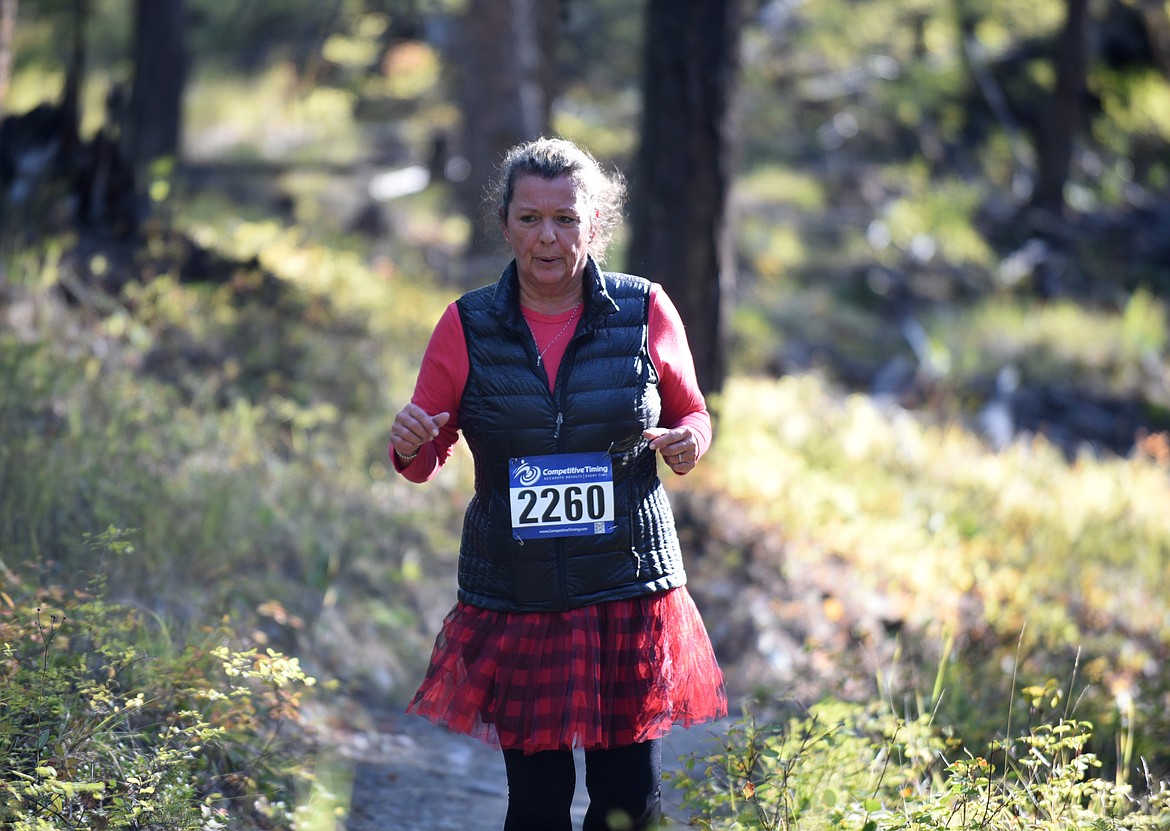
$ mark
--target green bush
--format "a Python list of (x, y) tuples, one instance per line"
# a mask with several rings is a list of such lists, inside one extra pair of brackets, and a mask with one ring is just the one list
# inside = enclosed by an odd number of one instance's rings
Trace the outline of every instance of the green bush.
[(1147, 781), (1141, 796), (1120, 776), (1100, 777), (1101, 761), (1087, 749), (1094, 726), (1051, 711), (1063, 698), (1052, 682), (1022, 690), (1034, 723), (1006, 739), (992, 742), (984, 754), (975, 754), (950, 730), (937, 724), (932, 713), (901, 717), (888, 705), (827, 700), (783, 723), (759, 723), (749, 712), (730, 729), (717, 753), (692, 755), (673, 779), (693, 815), (692, 826), (711, 831), (747, 831), (751, 829), (850, 829), (854, 831), (952, 829), (1093, 829), (1163, 829), (1170, 825), (1170, 783)]
[[(1000, 666), (1015, 665), (1024, 677), (1066, 677), (1077, 661), (1088, 687), (1079, 699), (1080, 715), (1093, 723), (1104, 739), (1094, 751), (1105, 757), (1123, 702), (1134, 701), (1140, 754), (1161, 764), (1167, 723), (1165, 675), (1147, 669), (1164, 663), (1170, 517), (1165, 509), (1170, 493), (1161, 441), (1150, 440), (1150, 457), (1087, 459), (1070, 466), (1052, 446), (1035, 439), (996, 453), (958, 425), (931, 423), (886, 410), (865, 396), (835, 397), (827, 384), (812, 376), (795, 376), (777, 381), (734, 378), (721, 397), (719, 435), (702, 468), (686, 484), (721, 490), (749, 509), (762, 528), (779, 529), (785, 542), (779, 574), (808, 574), (837, 557), (857, 580), (897, 609), (908, 676), (934, 673), (938, 645), (953, 638), (954, 650), (947, 662), (950, 717), (970, 741), (986, 739), (1004, 686)], [(759, 460), (744, 475), (744, 459)]]
[[(302, 695), (316, 682), (302, 671), (297, 660), (271, 650), (239, 649), (228, 626), (191, 633), (184, 643), (158, 620), (108, 601), (100, 581), (85, 591), (38, 586), (35, 575), (19, 575), (0, 562), (5, 585), (0, 604), (0, 826), (18, 831), (54, 829), (180, 829), (246, 827), (288, 827), (294, 812), (288, 797), (305, 778), (293, 750), (305, 748), (308, 739), (297, 728)], [(113, 529), (90, 540), (91, 549), (114, 553), (128, 545), (124, 534)]]

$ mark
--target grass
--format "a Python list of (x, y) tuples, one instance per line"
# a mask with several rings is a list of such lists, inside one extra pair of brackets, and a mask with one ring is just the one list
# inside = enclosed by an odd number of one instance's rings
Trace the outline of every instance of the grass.
[(970, 750), (931, 712), (915, 712), (881, 703), (863, 704), (827, 700), (783, 720), (763, 724), (748, 714), (730, 729), (717, 752), (689, 757), (686, 771), (674, 775), (694, 813), (691, 825), (709, 831), (759, 829), (988, 829), (1162, 829), (1170, 817), (1165, 788), (1146, 780), (1140, 797), (1126, 780), (1111, 778), (1088, 747), (1093, 725), (1060, 713), (1061, 689), (1051, 684), (1024, 690), (1029, 721), (981, 750)]
[[(954, 570), (956, 552), (971, 569), (993, 555), (997, 563), (1031, 568), (1042, 582), (1073, 589), (1070, 565), (1076, 565), (1087, 585), (1106, 575), (1095, 573), (1094, 564), (1116, 568), (1119, 558), (1138, 571), (1130, 575), (1157, 592), (1162, 588), (1158, 554), (1170, 548), (1170, 520), (1162, 509), (1170, 491), (1163, 466), (1149, 458), (1086, 460), (1069, 466), (1058, 452), (1041, 441), (1019, 444), (1002, 453), (993, 453), (975, 436), (954, 425), (930, 425), (901, 413), (888, 411), (862, 395), (841, 398), (813, 375), (776, 380), (737, 379), (720, 399), (721, 436), (706, 475), (737, 498), (759, 507), (768, 521), (803, 534), (814, 534), (829, 548), (854, 552), (909, 578), (928, 568), (923, 552), (948, 556), (947, 570), (954, 587), (969, 585), (966, 575)], [(750, 477), (738, 475), (741, 456), (767, 461), (753, 466)]]
[(954, 356), (952, 363), (959, 378), (993, 377), (1004, 365), (1014, 365), (1032, 382), (1069, 383), (1080, 380), (1118, 395), (1137, 394), (1158, 400), (1159, 375), (1153, 369), (1167, 348), (1167, 315), (1164, 303), (1141, 289), (1128, 297), (1120, 308), (1088, 308), (1069, 299), (1044, 302), (996, 296), (960, 313), (942, 311), (927, 324), (932, 336)]
[[(240, 220), (230, 238), (237, 253), (263, 249), (263, 261), (278, 261), (283, 291), (281, 309), (165, 278), (132, 288), (115, 304), (118, 310), (79, 335), (55, 296), (52, 276), (29, 275), (28, 282), (41, 284), (20, 301), (37, 330), (27, 343), (5, 336), (2, 353), (3, 471), (0, 546), (5, 551), (28, 550), (63, 569), (89, 572), (80, 544), (84, 532), (112, 525), (136, 528), (137, 556), (109, 564), (120, 592), (194, 621), (230, 611), (248, 613), (272, 599), (290, 608), (307, 629), (343, 614), (356, 631), (387, 617), (370, 610), (385, 603), (409, 611), (416, 603), (397, 593), (418, 577), (408, 540), (425, 541), (424, 532), (407, 531), (428, 497), (386, 471), (384, 428), (390, 414), (408, 397), (427, 325), (419, 308), (438, 314), (439, 304), (427, 306), (417, 288), (380, 278), (343, 251)], [(412, 660), (430, 646), (421, 630), (416, 636), (382, 633)], [(365, 592), (363, 581), (372, 578), (384, 593)], [(254, 580), (235, 580), (243, 563)], [(196, 594), (177, 590), (190, 584), (204, 587)], [(434, 539), (434, 546), (450, 551), (453, 545)], [(429, 498), (449, 487), (439, 483)]]
[(841, 397), (814, 375), (777, 380), (736, 379), (720, 399), (719, 439), (692, 487), (723, 490), (762, 526), (783, 535), (786, 574), (815, 572), (830, 556), (890, 604), (887, 614), (905, 624), (904, 639), (917, 644), (918, 666), (872, 668), (912, 684), (930, 677), (929, 660), (941, 660), (941, 643), (959, 643), (949, 656), (954, 675), (950, 701), (962, 735), (988, 741), (998, 726), (984, 709), (995, 704), (997, 692), (1010, 693), (999, 668), (1008, 663), (1025, 679), (1060, 677), (1079, 661), (1088, 684), (1080, 700), (1086, 718), (1105, 731), (1118, 726), (1121, 702), (1134, 701), (1134, 724), (1143, 754), (1161, 759), (1156, 738), (1168, 728), (1159, 703), (1167, 693), (1165, 679), (1151, 669), (1167, 659), (1170, 586), (1163, 566), (1170, 551), (1170, 484), (1165, 461), (1149, 457), (1068, 462), (1042, 440), (1023, 442), (997, 454), (957, 425), (927, 423), (858, 395)]

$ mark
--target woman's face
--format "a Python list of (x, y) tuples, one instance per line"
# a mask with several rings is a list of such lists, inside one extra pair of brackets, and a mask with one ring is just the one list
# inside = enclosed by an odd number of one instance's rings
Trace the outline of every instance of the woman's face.
[(521, 283), (526, 290), (545, 295), (564, 294), (578, 289), (594, 232), (593, 213), (582, 190), (572, 177), (565, 175), (549, 180), (537, 175), (524, 174), (514, 182), (512, 198), (504, 223), (504, 232), (515, 257)]

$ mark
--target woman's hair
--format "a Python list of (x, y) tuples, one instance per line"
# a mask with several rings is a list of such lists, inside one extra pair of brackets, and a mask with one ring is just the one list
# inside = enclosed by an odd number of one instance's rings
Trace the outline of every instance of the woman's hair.
[(517, 179), (523, 175), (535, 175), (549, 180), (568, 174), (584, 191), (589, 205), (596, 213), (592, 220), (595, 231), (590, 247), (590, 254), (601, 263), (615, 232), (622, 220), (626, 193), (625, 177), (618, 170), (606, 171), (587, 150), (566, 139), (542, 137), (513, 147), (506, 154), (488, 193), (489, 209), (501, 221), (505, 221)]

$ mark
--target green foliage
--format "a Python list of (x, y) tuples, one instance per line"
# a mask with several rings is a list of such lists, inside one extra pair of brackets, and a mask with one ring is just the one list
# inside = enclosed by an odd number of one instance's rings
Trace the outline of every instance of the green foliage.
[[(1170, 140), (1170, 85), (1152, 68), (1145, 71), (1126, 74), (1102, 74), (1098, 79), (1098, 88), (1102, 97), (1102, 112), (1094, 127), (1100, 141), (1121, 156), (1131, 156), (1136, 151), (1149, 150), (1158, 145), (1164, 147)], [(1147, 165), (1151, 160), (1143, 155), (1138, 162)]]
[[(72, 43), (71, 35), (79, 8), (75, 3), (58, 0), (31, 0), (18, 5), (19, 19), (15, 34), (16, 65), (27, 67), (37, 74), (59, 70), (67, 64)], [(128, 68), (127, 57), (131, 38), (132, 20), (127, 0), (92, 0), (86, 5), (87, 21), (85, 40), (90, 59), (102, 70), (112, 67)]]
[[(295, 789), (305, 774), (293, 751), (305, 745), (296, 728), (304, 689), (316, 683), (300, 669), (298, 660), (276, 652), (233, 648), (235, 637), (227, 626), (200, 632), (187, 643), (180, 643), (169, 629), (146, 620), (139, 611), (107, 601), (100, 581), (88, 591), (40, 587), (1, 564), (6, 584), (0, 602), (0, 824), (15, 831), (93, 828), (191, 829), (234, 827), (253, 812), (261, 794), (272, 804)], [(131, 554), (126, 533), (111, 529), (87, 543), (94, 556)], [(280, 828), (289, 824), (292, 807), (269, 811), (264, 821)]]
[[(212, 76), (192, 86), (186, 100), (192, 132), (199, 137), (205, 124), (209, 133), (196, 142), (191, 155), (196, 160), (212, 152), (216, 158), (257, 161), (276, 157), (308, 163), (330, 162), (340, 164), (353, 162), (363, 152), (355, 130), (354, 111), (357, 99), (349, 89), (322, 86), (298, 90), (295, 67), (287, 63), (277, 63), (250, 77)], [(232, 124), (228, 133), (210, 131), (212, 125)], [(276, 148), (271, 145), (276, 133), (285, 137)]]
[[(27, 256), (12, 281), (23, 287), (7, 309), (21, 325), (0, 335), (0, 551), (28, 551), (49, 565), (48, 579), (81, 586), (100, 571), (126, 597), (165, 614), (177, 626), (232, 613), (258, 642), (285, 649), (312, 643), (317, 657), (358, 687), (375, 678), (386, 695), (428, 656), (434, 632), (421, 621), (417, 593), (433, 582), (449, 595), (449, 571), (457, 545), (459, 499), (451, 496), (470, 487), (471, 468), (457, 456), (444, 479), (423, 492), (392, 473), (386, 454), (386, 418), (408, 398), (425, 338), (447, 300), (424, 280), (389, 260), (371, 269), (352, 243), (219, 209), (220, 203), (199, 203), (185, 220), (189, 237), (207, 247), (217, 282), (182, 282), (166, 263), (170, 238), (151, 240), (149, 265), (163, 275), (142, 283), (133, 280), (118, 297), (93, 296), (105, 311), (79, 328), (59, 296), (60, 258)], [(133, 527), (133, 551), (92, 553), (78, 543), (86, 531), (110, 526)]]
[(1053, 712), (1048, 701), (1061, 702), (1060, 690), (1052, 683), (1021, 690), (1035, 719), (1029, 728), (989, 743), (985, 753), (974, 754), (954, 732), (927, 715), (899, 715), (884, 705), (849, 703), (830, 699), (786, 721), (761, 724), (748, 712), (727, 731), (718, 752), (693, 754), (672, 778), (682, 792), (694, 826), (711, 831), (798, 829), (848, 829), (866, 831), (1027, 828), (1052, 831), (1115, 829), (1163, 829), (1170, 823), (1170, 783), (1147, 781), (1141, 796), (1119, 776), (1109, 779), (1098, 774), (1103, 764), (1088, 748), (1094, 726)]
[(762, 166), (739, 179), (736, 185), (736, 197), (747, 202), (773, 202), (786, 204), (803, 211), (815, 211), (825, 207), (824, 184), (813, 176), (800, 170), (773, 165)]
[(929, 260), (937, 256), (961, 267), (977, 267), (984, 271), (990, 271), (994, 263), (992, 250), (976, 229), (974, 218), (985, 197), (983, 183), (966, 182), (953, 179), (932, 181), (920, 171), (908, 171), (899, 179), (903, 181), (904, 195), (889, 202), (882, 218), (890, 243), (896, 250), (922, 260)]
[(917, 782), (927, 780), (946, 744), (924, 717), (908, 724), (879, 707), (826, 700), (807, 712), (780, 722), (760, 724), (749, 712), (725, 733), (719, 754), (692, 756), (673, 778), (684, 794), (684, 805), (696, 815), (698, 827), (708, 829), (788, 829), (802, 827), (824, 827), (863, 828), (864, 818), (889, 802), (897, 802), (903, 792)]
[[(785, 529), (785, 572), (814, 571), (830, 554), (888, 599), (917, 651), (953, 637), (957, 645), (945, 667), (952, 672), (952, 717), (970, 741), (981, 741), (993, 726), (985, 717), (1003, 691), (994, 684), (1002, 664), (1019, 662), (1021, 674), (1046, 676), (1071, 671), (1078, 653), (1090, 686), (1082, 696), (1081, 713), (1103, 731), (1118, 726), (1118, 701), (1132, 699), (1140, 754), (1158, 754), (1155, 738), (1169, 728), (1159, 702), (1167, 690), (1164, 679), (1142, 669), (1165, 659), (1169, 651), (1162, 622), (1170, 612), (1165, 561), (1170, 548), (1170, 482), (1161, 456), (1082, 461), (1070, 466), (1059, 452), (1039, 440), (994, 452), (954, 423), (935, 426), (885, 409), (862, 395), (839, 399), (817, 377), (805, 376), (772, 381), (739, 379), (730, 384), (720, 400), (720, 433), (696, 479), (737, 499), (764, 527)], [(909, 672), (924, 672), (919, 662)]]
[(988, 297), (960, 313), (944, 308), (931, 315), (926, 324), (933, 338), (952, 355), (950, 383), (959, 389), (974, 385), (979, 378), (993, 377), (1003, 366), (1015, 366), (1029, 384), (1078, 384), (1097, 391), (1158, 401), (1168, 400), (1160, 390), (1159, 367), (1170, 347), (1165, 305), (1148, 292), (1140, 289), (1128, 297), (1122, 309), (1097, 309), (1067, 300), (1041, 302), (1006, 296)]

